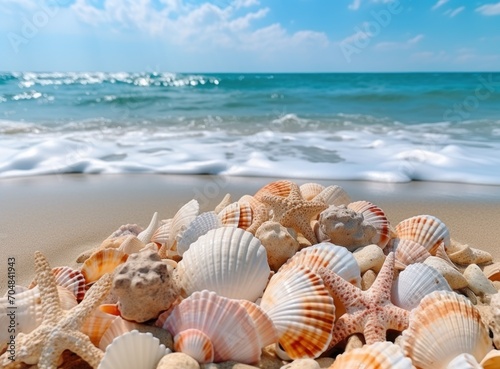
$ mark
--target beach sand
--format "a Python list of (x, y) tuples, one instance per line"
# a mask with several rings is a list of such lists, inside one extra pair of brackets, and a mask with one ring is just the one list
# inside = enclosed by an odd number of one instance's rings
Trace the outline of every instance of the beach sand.
[[(254, 194), (262, 185), (277, 179), (270, 178), (169, 175), (79, 175), (75, 174), (5, 179), (0, 179), (0, 241), (1, 245), (0, 274), (0, 295), (7, 290), (7, 258), (15, 258), (15, 278), (17, 284), (28, 285), (34, 276), (33, 253), (38, 250), (44, 253), (53, 267), (65, 265), (74, 266), (77, 256), (82, 252), (97, 245), (122, 224), (133, 223), (147, 226), (153, 213), (157, 210), (162, 219), (171, 218), (181, 206), (193, 198), (198, 199), (202, 210), (212, 210), (227, 192), (232, 194), (234, 201), (244, 194)], [(492, 253), (495, 260), (500, 260), (500, 187), (447, 183), (414, 182), (402, 184), (313, 180), (324, 185), (336, 184), (342, 186), (351, 196), (352, 200), (369, 200), (384, 209), (392, 225), (406, 218), (420, 214), (430, 214), (439, 218), (447, 224), (452, 238)], [(294, 180), (299, 184), (310, 182), (306, 180)]]

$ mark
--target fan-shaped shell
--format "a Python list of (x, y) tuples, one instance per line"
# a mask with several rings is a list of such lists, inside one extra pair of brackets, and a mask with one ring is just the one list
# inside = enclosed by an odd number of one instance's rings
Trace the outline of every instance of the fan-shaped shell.
[(318, 275), (301, 266), (294, 266), (279, 272), (272, 277), (261, 301), (260, 305), (272, 320), (278, 332), (279, 342), (290, 358), (294, 359), (318, 357), (328, 347), (335, 318), (335, 309), (332, 298)]
[(155, 369), (158, 363), (162, 357), (170, 352), (164, 345), (159, 343), (159, 339), (155, 337), (150, 333), (139, 333), (136, 329), (115, 338), (111, 344), (107, 348), (98, 369), (136, 369), (140, 368), (145, 369)]
[(190, 245), (194, 242), (201, 236), (205, 234), (210, 230), (218, 228), (222, 226), (222, 224), (216, 213), (212, 211), (213, 212), (206, 212), (199, 215), (189, 224), (185, 230), (177, 239), (177, 251), (179, 255), (183, 255), (185, 251), (187, 251)]
[(306, 183), (301, 185), (299, 188), (300, 188), (300, 192), (303, 198), (308, 201), (312, 200), (314, 198), (326, 188), (322, 185), (317, 183), (311, 182), (310, 183)]
[(323, 267), (331, 270), (354, 285), (360, 288), (361, 276), (360, 269), (352, 253), (348, 251), (345, 247), (338, 246), (328, 242), (323, 242), (303, 249), (288, 260), (288, 262), (282, 266), (282, 270), (300, 265), (306, 267), (314, 272)]
[[(213, 348), (215, 362), (226, 361), (236, 361), (242, 363), (255, 363), (260, 359), (261, 349), (257, 329), (252, 319), (245, 308), (238, 301), (220, 296), (215, 293), (205, 290), (200, 292), (196, 292), (175, 307), (163, 326), (174, 336), (174, 345), (181, 347), (179, 341), (187, 339), (179, 333), (188, 330), (197, 330), (202, 332), (209, 338)], [(199, 334), (195, 340), (190, 338), (189, 343), (202, 342)]]
[(240, 219), (240, 204), (237, 202), (233, 202), (224, 208), (218, 215), (221, 222), (223, 226), (230, 227), (238, 227), (238, 226)]
[(95, 282), (102, 277), (105, 273), (112, 273), (117, 266), (123, 263), (128, 259), (128, 255), (116, 249), (105, 249), (97, 252), (93, 254), (90, 258), (86, 260), (82, 266), (81, 271), (84, 277), (87, 284)]
[(482, 367), (473, 356), (467, 353), (463, 353), (454, 358), (446, 367), (446, 369), (483, 369)]
[(250, 233), (239, 228), (223, 227), (211, 231), (194, 242), (183, 255), (183, 259), (179, 262), (176, 270), (183, 288), (187, 295), (197, 291), (208, 289), (226, 297), (254, 301), (261, 296), (269, 278), (270, 270), (267, 260), (266, 251), (259, 240)]
[(174, 336), (174, 351), (184, 353), (195, 359), (198, 363), (212, 363), (215, 358), (214, 347), (209, 337), (201, 330), (191, 328), (181, 331)]
[(260, 202), (263, 194), (270, 194), (278, 196), (287, 197), (290, 193), (293, 182), (286, 180), (279, 180), (267, 184), (261, 188), (255, 193), (254, 198)]
[(409, 310), (416, 308), (424, 297), (432, 292), (441, 290), (446, 291), (452, 291), (452, 290), (444, 277), (436, 270), (430, 266), (422, 263), (410, 264), (404, 271), (402, 271), (394, 282), (391, 295), (391, 299), (394, 304), (404, 309)]
[(325, 202), (329, 206), (333, 205), (337, 206), (344, 205), (351, 203), (350, 197), (346, 191), (341, 187), (337, 185), (332, 185), (325, 188), (321, 193), (316, 196), (315, 200), (321, 200)]
[(409, 239), (421, 244), (423, 246), (434, 256), (439, 246), (443, 244), (445, 248), (449, 246), (451, 242), (448, 229), (444, 223), (436, 217), (429, 215), (419, 215), (403, 220), (397, 225), (395, 230), (398, 237), (402, 239)]
[(385, 213), (382, 209), (368, 201), (358, 201), (356, 202), (350, 203), (347, 207), (363, 215), (365, 221), (373, 225), (377, 232), (376, 236), (372, 238), (371, 242), (383, 248), (387, 245), (390, 239), (390, 225)]
[(165, 244), (168, 249), (170, 249), (175, 245), (177, 237), (181, 235), (182, 233), (196, 217), (199, 213), (199, 204), (197, 200), (193, 199), (184, 205), (180, 208), (172, 219), (170, 226), (169, 239), (167, 243)]
[(405, 355), (411, 358), (415, 366), (425, 369), (446, 367), (455, 357), (463, 353), (469, 353), (479, 362), (492, 348), (492, 343), (488, 333), (488, 329), (482, 321), (479, 311), (464, 297), (453, 292), (435, 291), (425, 297), (417, 308), (412, 311), (408, 329), (403, 332), (403, 348)]
[[(77, 301), (80, 302), (84, 297), (86, 290), (86, 282), (84, 277), (82, 273), (78, 270), (76, 270), (67, 266), (59, 267), (52, 268), (52, 272), (55, 278), (56, 284), (62, 287), (66, 288), (73, 293)], [(35, 280), (30, 284), (29, 288), (32, 288), (37, 285), (36, 280)]]
[(106, 331), (117, 317), (116, 315), (109, 314), (101, 309), (96, 309), (85, 321), (82, 326), (80, 330), (89, 337), (92, 343), (97, 347)]
[(128, 235), (124, 240), (117, 249), (129, 255), (135, 253), (136, 253), (143, 249), (146, 245), (136, 237), (131, 235)]
[(252, 319), (257, 329), (260, 345), (261, 347), (265, 347), (269, 345), (278, 341), (278, 336), (276, 328), (274, 324), (270, 318), (260, 306), (254, 303), (247, 300), (240, 300), (240, 304), (245, 308)]
[(394, 243), (396, 260), (397, 260), (404, 265), (410, 265), (410, 264), (423, 262), (431, 255), (425, 247), (418, 243), (414, 241), (407, 239), (395, 239)]
[(99, 348), (105, 351), (108, 346), (112, 343), (115, 338), (120, 336), (135, 329), (137, 329), (139, 324), (134, 322), (128, 321), (124, 319), (119, 316), (115, 316), (111, 321), (111, 322), (107, 327), (101, 337), (98, 344)]
[(390, 342), (377, 342), (370, 345), (366, 345), (361, 348), (356, 348), (341, 355), (337, 356), (333, 364), (330, 368), (333, 369), (371, 368), (384, 369), (412, 369), (414, 367), (410, 359), (404, 356), (400, 347)]

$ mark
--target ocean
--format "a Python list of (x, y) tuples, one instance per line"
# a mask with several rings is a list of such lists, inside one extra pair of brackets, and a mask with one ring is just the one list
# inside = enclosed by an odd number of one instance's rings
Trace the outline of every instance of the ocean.
[(500, 185), (500, 73), (340, 73), (318, 74), (211, 74), (69, 72), (53, 73), (4, 73), (0, 74), (0, 177), (72, 173), (148, 173), (213, 174), (342, 180), (361, 180), (385, 182), (434, 181)]

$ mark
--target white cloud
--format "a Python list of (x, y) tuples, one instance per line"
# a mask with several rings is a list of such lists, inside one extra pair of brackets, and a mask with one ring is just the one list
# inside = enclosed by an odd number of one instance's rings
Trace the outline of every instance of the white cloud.
[(438, 0), (436, 4), (430, 9), (435, 10), (447, 3), (450, 0)]
[(457, 8), (452, 10), (453, 9), (448, 9), (444, 14), (449, 16), (451, 18), (455, 17), (457, 15), (463, 11), (464, 9), (465, 11), (465, 6), (462, 6)]
[(496, 3), (488, 4), (486, 4), (479, 7), (475, 9), (475, 10), (483, 15), (490, 16), (496, 15), (500, 15), (500, 2)]
[(355, 33), (348, 36), (342, 40), (341, 39), (340, 44), (355, 44), (359, 42), (359, 41), (363, 41), (371, 37), (372, 35), (368, 32), (361, 30), (363, 29), (367, 29), (367, 26), (368, 22), (364, 22), (361, 27), (358, 27), (358, 29)]
[(403, 42), (383, 42), (377, 43), (374, 47), (374, 49), (379, 51), (400, 50), (409, 49), (409, 48), (418, 43), (424, 38), (424, 34), (419, 34), (414, 37), (410, 38)]
[(353, 2), (347, 7), (351, 10), (357, 10), (359, 9), (361, 4), (361, 0), (353, 0)]

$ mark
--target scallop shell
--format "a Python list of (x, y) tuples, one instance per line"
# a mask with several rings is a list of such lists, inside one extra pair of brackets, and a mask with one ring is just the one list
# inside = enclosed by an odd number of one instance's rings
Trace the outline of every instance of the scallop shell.
[(127, 261), (128, 255), (116, 249), (104, 249), (95, 253), (88, 259), (84, 263), (81, 268), (81, 272), (83, 275), (87, 284), (94, 283), (106, 273), (112, 273), (117, 266)]
[(227, 206), (232, 202), (231, 199), (231, 194), (227, 193), (218, 205), (215, 207), (214, 211), (217, 215), (218, 214)]
[(306, 267), (314, 272), (323, 267), (331, 270), (355, 286), (360, 287), (361, 277), (360, 269), (352, 253), (348, 251), (345, 247), (338, 246), (328, 242), (323, 242), (303, 249), (288, 260), (288, 262), (282, 266), (282, 270), (300, 265)]
[(300, 188), (300, 192), (303, 198), (308, 201), (312, 200), (314, 198), (326, 188), (322, 185), (317, 183), (310, 182), (312, 183), (306, 183), (301, 185)]
[(331, 333), (335, 318), (335, 307), (331, 296), (318, 275), (301, 266), (287, 268), (279, 272), (272, 277), (263, 295), (260, 306), (272, 320), (278, 332), (279, 343), (291, 359), (316, 358), (326, 350), (331, 339)]
[(240, 204), (237, 202), (233, 202), (224, 208), (218, 215), (219, 218), (223, 226), (230, 227), (238, 227), (238, 226), (240, 219)]
[(473, 356), (467, 353), (464, 353), (459, 355), (452, 360), (446, 367), (446, 369), (483, 369), (482, 367)]
[(136, 329), (115, 338), (111, 344), (107, 348), (98, 369), (135, 369), (139, 368), (146, 369), (155, 369), (162, 357), (170, 352), (164, 345), (159, 343), (159, 339), (155, 337), (150, 333), (139, 333)]
[(188, 250), (189, 246), (194, 242), (201, 236), (205, 234), (210, 230), (218, 228), (222, 226), (220, 220), (215, 212), (206, 212), (199, 215), (188, 225), (186, 229), (177, 239), (177, 252), (182, 256), (184, 252)]
[(256, 211), (257, 208), (263, 204), (254, 197), (255, 196), (247, 195), (243, 195), (238, 201), (238, 203), (248, 203), (250, 206), (252, 210), (252, 212)]
[[(182, 233), (196, 217), (199, 212), (199, 204), (197, 200), (193, 199), (181, 207), (174, 216), (170, 222), (168, 222), (168, 241), (163, 244), (168, 250), (175, 249), (176, 239), (181, 236)], [(167, 232), (164, 229), (163, 232)]]
[(213, 345), (209, 337), (201, 330), (191, 328), (182, 331), (178, 333), (173, 337), (174, 341), (174, 351), (184, 353), (195, 359), (199, 363), (212, 363), (215, 358), (215, 354)]
[(94, 310), (92, 314), (86, 319), (81, 328), (81, 332), (87, 335), (95, 346), (98, 346), (103, 336), (106, 331), (117, 317), (116, 315), (112, 315), (100, 308), (95, 310)]
[[(78, 270), (76, 270), (67, 266), (59, 267), (52, 268), (52, 272), (55, 278), (56, 284), (67, 289), (72, 292), (78, 302), (82, 301), (84, 297), (86, 290), (86, 282), (84, 277), (82, 273)], [(29, 287), (30, 289), (37, 285), (36, 280), (33, 280)]]
[(327, 187), (319, 194), (315, 198), (315, 200), (320, 200), (324, 201), (328, 206), (333, 205), (337, 206), (344, 205), (351, 203), (350, 197), (346, 191), (341, 187), (337, 185), (332, 185)]
[(105, 351), (108, 346), (112, 343), (115, 338), (120, 336), (135, 329), (138, 329), (139, 324), (134, 322), (127, 321), (119, 316), (115, 316), (111, 321), (111, 322), (107, 327), (101, 337), (99, 341), (98, 346), (101, 350)]
[(146, 229), (137, 235), (138, 239), (145, 244), (149, 243), (150, 242), (153, 235), (160, 224), (159, 223), (158, 213), (156, 212), (155, 212), (152, 217), (150, 223)]
[(350, 203), (347, 207), (363, 215), (365, 221), (373, 225), (377, 232), (376, 236), (370, 241), (375, 244), (376, 244), (382, 248), (385, 248), (388, 243), (390, 239), (390, 225), (385, 213), (382, 209), (368, 201), (358, 201), (356, 202)]
[(416, 308), (424, 297), (432, 292), (441, 290), (446, 291), (452, 291), (452, 290), (444, 277), (436, 270), (430, 266), (422, 263), (415, 263), (410, 265), (403, 271), (399, 275), (393, 284), (391, 296), (391, 299), (394, 304), (404, 309), (409, 310)]
[[(202, 363), (207, 361), (208, 346), (204, 337), (208, 337), (213, 349), (213, 358), (214, 362), (229, 361), (236, 361), (242, 363), (254, 363), (259, 360), (261, 353), (258, 332), (253, 320), (246, 310), (238, 301), (220, 296), (213, 292), (205, 290), (200, 292), (196, 292), (175, 307), (163, 326), (174, 336), (174, 347), (178, 350), (189, 354)], [(196, 332), (201, 331), (203, 335)], [(181, 333), (190, 330), (185, 334)]]
[(393, 342), (377, 342), (370, 345), (366, 345), (361, 348), (357, 348), (336, 357), (334, 362), (330, 369), (363, 368), (392, 369), (412, 369), (414, 367), (410, 359), (404, 356), (400, 347), (392, 343)]
[(486, 266), (483, 270), (487, 278), (491, 281), (500, 281), (500, 262), (494, 262), (493, 264)]
[(182, 286), (187, 296), (196, 291), (207, 289), (226, 297), (254, 301), (261, 296), (269, 278), (270, 270), (267, 260), (266, 251), (259, 240), (250, 233), (239, 228), (223, 227), (211, 231), (194, 242), (184, 254), (176, 269)]
[(265, 347), (269, 345), (278, 341), (278, 336), (276, 328), (274, 324), (270, 318), (260, 306), (247, 300), (240, 300), (240, 304), (245, 308), (252, 319), (257, 329), (260, 345), (261, 347)]
[(415, 263), (420, 263), (425, 261), (431, 255), (424, 246), (414, 241), (407, 239), (396, 239), (394, 242), (395, 254), (396, 260), (406, 266)]
[(446, 249), (450, 245), (451, 241), (448, 229), (444, 223), (436, 217), (429, 215), (419, 215), (401, 221), (396, 227), (397, 236), (402, 239), (410, 239), (422, 245), (434, 256), (438, 247), (443, 244)]
[(411, 358), (415, 366), (422, 369), (431, 368), (440, 368), (445, 367), (457, 356), (464, 353), (469, 353), (479, 362), (492, 348), (492, 344), (487, 327), (482, 321), (479, 311), (464, 297), (453, 292), (435, 291), (425, 297), (417, 308), (412, 311), (408, 329), (403, 332), (402, 345), (405, 355)]
[(270, 194), (278, 196), (287, 197), (290, 193), (293, 182), (286, 180), (279, 180), (267, 184), (258, 190), (253, 197), (260, 202), (263, 194)]

